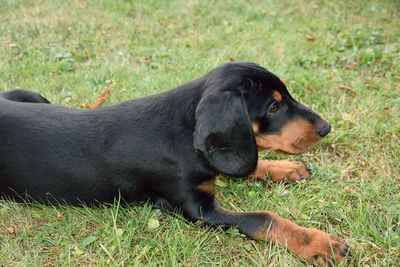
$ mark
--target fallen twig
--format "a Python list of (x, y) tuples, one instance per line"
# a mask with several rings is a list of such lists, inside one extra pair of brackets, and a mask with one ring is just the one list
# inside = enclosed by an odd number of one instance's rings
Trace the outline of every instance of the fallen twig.
[(111, 95), (111, 90), (113, 85), (112, 81), (109, 85), (106, 85), (102, 93), (101, 94), (94, 103), (82, 103), (80, 106), (84, 108), (99, 108)]
[(352, 94), (356, 94), (356, 93), (351, 87), (344, 85), (340, 84), (339, 83), (338, 88), (344, 91), (352, 93)]

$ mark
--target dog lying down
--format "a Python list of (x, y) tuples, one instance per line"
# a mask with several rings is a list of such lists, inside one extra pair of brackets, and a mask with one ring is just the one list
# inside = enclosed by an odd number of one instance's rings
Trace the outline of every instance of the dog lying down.
[(26, 195), (42, 203), (74, 203), (112, 202), (119, 193), (126, 202), (147, 201), (167, 211), (177, 211), (190, 220), (200, 220), (209, 225), (235, 226), (249, 238), (274, 242), (286, 247), (303, 259), (311, 263), (330, 266), (351, 256), (347, 245), (343, 240), (316, 229), (302, 227), (269, 211), (251, 212), (236, 212), (227, 210), (218, 205), (214, 196), (214, 183), (216, 175), (223, 174), (234, 177), (256, 177), (260, 179), (270, 177), (275, 181), (299, 181), (310, 176), (309, 171), (301, 162), (258, 160), (258, 151), (271, 150), (292, 154), (299, 154), (310, 148), (330, 132), (330, 125), (318, 115), (292, 98), (283, 82), (276, 76), (257, 64), (245, 62), (232, 62), (221, 65), (204, 76), (167, 92), (124, 102), (116, 105), (94, 110), (79, 110), (49, 104), (45, 98), (33, 92), (18, 90), (0, 94), (0, 191), (3, 196), (16, 199)]

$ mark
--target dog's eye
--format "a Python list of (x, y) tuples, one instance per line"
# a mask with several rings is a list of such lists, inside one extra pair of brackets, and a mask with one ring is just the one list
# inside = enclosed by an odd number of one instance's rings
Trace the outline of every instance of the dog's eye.
[(269, 108), (268, 111), (268, 113), (276, 113), (279, 109), (279, 103), (277, 102), (273, 102)]

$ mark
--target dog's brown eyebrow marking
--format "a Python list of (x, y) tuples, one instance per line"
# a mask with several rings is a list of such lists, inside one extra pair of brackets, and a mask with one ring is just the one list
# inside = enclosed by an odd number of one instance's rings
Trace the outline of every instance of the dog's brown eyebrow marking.
[(273, 93), (273, 96), (274, 100), (279, 102), (282, 101), (282, 96), (279, 92), (275, 90)]

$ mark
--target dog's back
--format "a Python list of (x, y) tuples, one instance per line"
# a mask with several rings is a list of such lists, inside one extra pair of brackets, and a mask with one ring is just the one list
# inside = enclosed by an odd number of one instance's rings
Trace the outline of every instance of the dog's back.
[[(71, 203), (101, 201), (112, 201), (119, 191), (126, 200), (147, 200), (148, 196), (141, 196), (139, 192), (145, 192), (142, 187), (157, 181), (169, 178), (173, 182), (175, 177), (168, 177), (169, 173), (175, 174), (181, 167), (182, 159), (188, 156), (180, 143), (184, 138), (191, 138), (193, 129), (188, 132), (179, 131), (181, 137), (162, 134), (168, 132), (170, 127), (175, 128), (183, 121), (186, 114), (176, 113), (174, 105), (182, 105), (183, 98), (193, 99), (186, 90), (177, 90), (166, 93), (125, 102), (117, 105), (89, 111), (39, 103), (18, 103), (15, 98), (0, 102), (0, 192), (6, 195), (14, 195), (6, 188), (11, 188), (21, 195), (28, 190), (30, 196), (37, 200), (59, 200)], [(154, 157), (168, 162), (168, 164), (154, 165)], [(174, 149), (184, 150), (179, 153), (172, 153)], [(193, 114), (195, 106), (191, 107)], [(186, 141), (186, 145), (193, 141)], [(182, 158), (175, 158), (180, 154)], [(51, 195), (45, 196), (48, 191)], [(177, 187), (168, 186), (172, 189)]]
[[(86, 143), (88, 138), (79, 134), (78, 127), (87, 127), (85, 121), (79, 118), (81, 111), (45, 104), (29, 103), (20, 103), (12, 101), (0, 101), (0, 170), (1, 182), (6, 188), (0, 188), (3, 194), (9, 186), (22, 195), (28, 188), (32, 197), (40, 196), (42, 199), (48, 191), (55, 195), (59, 194), (63, 196), (68, 193), (78, 193), (85, 186), (74, 183), (74, 174), (78, 169), (82, 177), (89, 179), (94, 171), (92, 165), (85, 164), (86, 153), (91, 153)], [(82, 145), (86, 149), (78, 149)], [(89, 192), (94, 191), (86, 187)]]

